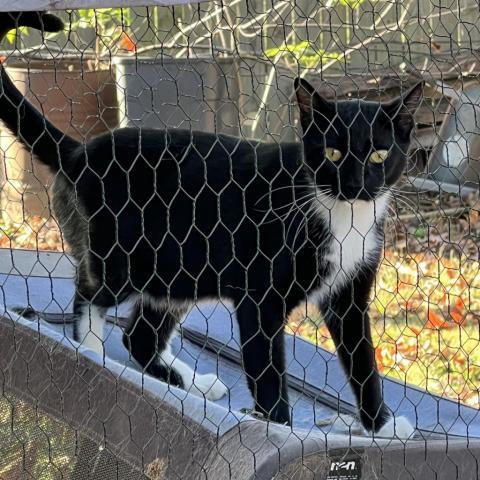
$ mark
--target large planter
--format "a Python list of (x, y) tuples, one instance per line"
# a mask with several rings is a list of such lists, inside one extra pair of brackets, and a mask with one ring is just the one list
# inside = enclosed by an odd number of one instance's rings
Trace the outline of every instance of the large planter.
[(462, 92), (458, 91), (455, 98), (451, 98), (444, 120), (438, 133), (438, 143), (434, 148), (429, 162), (427, 174), (430, 178), (438, 182), (450, 184), (458, 191), (463, 187), (478, 189), (480, 182), (480, 87), (476, 81), (463, 87)]
[(169, 58), (154, 59), (123, 57), (114, 59), (119, 107), (119, 122), (121, 126), (131, 126), (161, 128), (170, 127), (239, 135), (242, 118), (239, 106), (240, 89), (239, 66), (234, 58)]
[[(9, 62), (7, 66), (8, 73), (21, 92), (35, 105), (42, 109), (47, 118), (60, 129), (78, 140), (85, 140), (115, 126), (118, 119), (115, 82), (109, 70), (92, 71), (78, 61), (50, 61), (31, 60), (15, 63)], [(3, 154), (3, 160), (0, 175), (1, 210), (3, 216), (8, 216), (10, 221), (19, 222), (31, 215), (50, 217), (48, 192), (52, 179), (49, 170), (32, 157), (8, 131), (2, 129), (0, 139), (0, 147)]]

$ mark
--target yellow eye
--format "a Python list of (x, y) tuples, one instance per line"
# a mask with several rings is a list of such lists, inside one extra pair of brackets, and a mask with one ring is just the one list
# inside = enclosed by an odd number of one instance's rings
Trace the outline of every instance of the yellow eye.
[(388, 155), (388, 151), (386, 150), (375, 150), (370, 156), (370, 161), (375, 164), (380, 164), (384, 162), (387, 159)]
[(333, 162), (335, 162), (339, 161), (342, 157), (342, 153), (338, 150), (333, 148), (327, 147), (325, 150), (325, 154), (327, 159)]

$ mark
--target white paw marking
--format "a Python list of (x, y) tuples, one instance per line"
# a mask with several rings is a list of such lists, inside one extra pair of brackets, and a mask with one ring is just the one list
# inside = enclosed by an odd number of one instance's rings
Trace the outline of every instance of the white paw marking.
[(411, 424), (408, 419), (402, 416), (400, 417), (391, 417), (383, 427), (376, 433), (370, 432), (367, 433), (358, 419), (354, 416), (346, 414), (339, 414), (317, 422), (318, 427), (326, 427), (335, 433), (338, 433), (354, 435), (373, 435), (376, 437), (399, 439), (405, 440), (411, 437), (415, 431), (415, 429)]
[(221, 398), (227, 394), (228, 389), (218, 377), (214, 374), (206, 374), (202, 375), (196, 374), (194, 378), (194, 382), (190, 389), (191, 392), (200, 396), (205, 396), (209, 400), (215, 401)]
[(104, 333), (105, 317), (97, 307), (93, 305), (85, 305), (79, 318), (77, 326), (79, 336), (78, 340), (81, 345), (94, 351), (102, 356), (104, 353)]
[(337, 414), (317, 422), (318, 427), (326, 427), (330, 430), (335, 433), (349, 434), (354, 435), (364, 435), (365, 431), (363, 427), (356, 417), (352, 415), (346, 414)]
[(217, 400), (221, 398), (227, 393), (228, 389), (218, 378), (215, 374), (206, 374), (202, 375), (197, 373), (188, 365), (182, 361), (176, 356), (172, 354), (170, 345), (168, 344), (165, 350), (159, 355), (159, 360), (168, 367), (174, 369), (182, 378), (185, 390), (198, 396), (207, 398), (209, 400)]
[(400, 416), (402, 417), (391, 417), (383, 427), (381, 427), (379, 431), (375, 433), (375, 437), (384, 437), (391, 438), (406, 439), (410, 438), (415, 431), (415, 429), (406, 417)]
[(81, 345), (87, 348), (92, 350), (102, 356), (103, 356), (104, 352), (104, 348), (103, 341), (95, 335), (92, 333), (90, 333), (82, 340)]

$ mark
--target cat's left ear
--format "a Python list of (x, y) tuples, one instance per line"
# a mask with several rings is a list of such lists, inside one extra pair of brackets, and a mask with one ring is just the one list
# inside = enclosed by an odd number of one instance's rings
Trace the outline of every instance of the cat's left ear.
[(396, 125), (409, 133), (414, 128), (414, 115), (422, 102), (425, 83), (426, 82), (422, 81), (418, 83), (397, 99), (388, 104), (388, 113)]
[(295, 91), (300, 111), (300, 117), (303, 130), (306, 132), (315, 121), (319, 121), (322, 124), (316, 126), (325, 129), (325, 125), (323, 125), (331, 115), (332, 108), (329, 102), (322, 98), (309, 82), (302, 78), (299, 77), (295, 79), (294, 84)]

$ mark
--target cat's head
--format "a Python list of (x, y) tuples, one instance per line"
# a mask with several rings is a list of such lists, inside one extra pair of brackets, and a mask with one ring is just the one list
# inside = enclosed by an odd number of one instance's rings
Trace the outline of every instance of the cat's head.
[(405, 168), (411, 133), (414, 126), (413, 115), (422, 100), (424, 82), (418, 84), (403, 95), (392, 101), (381, 103), (356, 99), (332, 102), (324, 98), (304, 79), (295, 79), (295, 86), (300, 112), (306, 165), (319, 190), (341, 200), (370, 200), (376, 198), (380, 192), (397, 182)]

